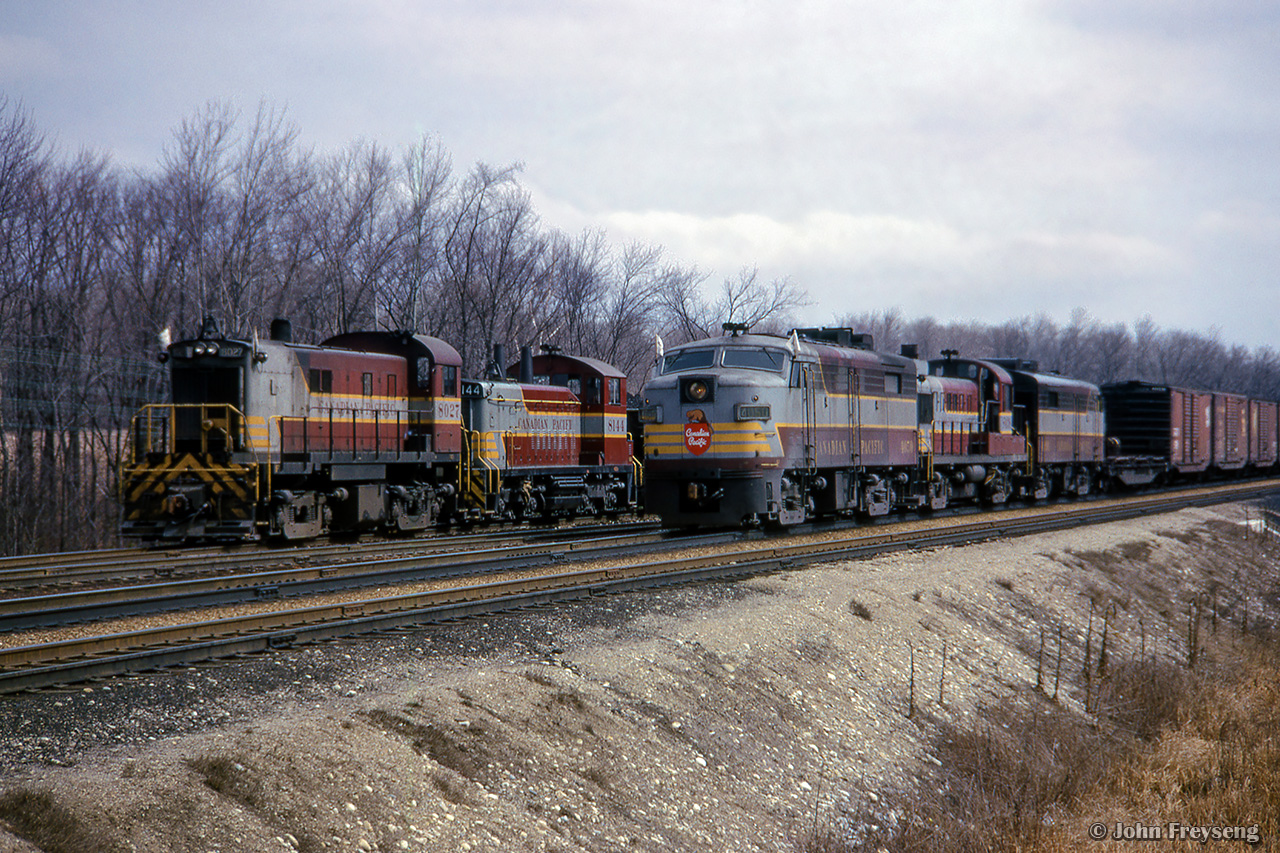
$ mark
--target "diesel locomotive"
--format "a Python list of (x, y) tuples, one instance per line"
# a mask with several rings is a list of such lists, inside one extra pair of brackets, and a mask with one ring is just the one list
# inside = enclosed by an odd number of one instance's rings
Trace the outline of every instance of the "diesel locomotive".
[(973, 359), (945, 349), (941, 359), (921, 360), (911, 345), (895, 356), (875, 351), (871, 337), (840, 328), (797, 328), (788, 336), (753, 334), (727, 325), (725, 336), (688, 343), (660, 354), (638, 415), (644, 426), (646, 506), (671, 526), (789, 525), (829, 515), (881, 516), (896, 510), (940, 509), (956, 501), (989, 504), (1089, 493), (1098, 488), (1145, 485), (1198, 475), (1270, 470), (1276, 467), (1280, 425), (1277, 403), (1135, 382), (1104, 387), (1040, 370), (1036, 362), (1011, 358)]
[(170, 344), (160, 357), (169, 363), (173, 402), (145, 406), (133, 419), (120, 478), (124, 536), (148, 541), (241, 540), (257, 538), (305, 539), (328, 533), (407, 532), (452, 522), (623, 512), (637, 507), (640, 471), (626, 427), (626, 376), (603, 362), (549, 351), (535, 356), (526, 351), (519, 364), (481, 381), (464, 380), (459, 352), (441, 339), (404, 332), (359, 332), (334, 336), (317, 346), (294, 343), (289, 323), (277, 320), (267, 341), (227, 338), (208, 320), (196, 338)]

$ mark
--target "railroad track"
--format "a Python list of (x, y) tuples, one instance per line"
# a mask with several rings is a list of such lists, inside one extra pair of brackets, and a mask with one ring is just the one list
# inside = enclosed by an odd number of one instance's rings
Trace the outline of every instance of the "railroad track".
[[(0, 634), (165, 612), (270, 601), (372, 587), (386, 587), (425, 581), (435, 581), (529, 568), (573, 559), (578, 561), (626, 550), (636, 554), (645, 549), (672, 548), (673, 534), (655, 528), (627, 534), (585, 536), (578, 530), (512, 545), (415, 554), (313, 566), (294, 565), (283, 569), (191, 579), (0, 600)], [(714, 545), (741, 540), (747, 535), (736, 530), (678, 539), (682, 545)]]
[[(1270, 481), (1051, 508), (1036, 512), (990, 514), (973, 521), (952, 519), (918, 523), (909, 530), (856, 528), (837, 538), (799, 541), (739, 537), (732, 550), (689, 557), (679, 552), (654, 561), (546, 573), (542, 571), (492, 581), (341, 602), (262, 611), (246, 615), (4, 649), (0, 651), (0, 694), (282, 648), (323, 640), (501, 612), (626, 591), (767, 573), (827, 561), (863, 558), (892, 551), (956, 545), (1003, 537), (1019, 536), (1257, 497), (1280, 490), (1280, 482)], [(599, 549), (584, 549), (573, 557), (598, 556)], [(618, 543), (605, 543), (603, 550), (616, 553)]]
[(507, 541), (552, 542), (611, 533), (639, 533), (659, 530), (657, 521), (633, 521), (598, 524), (583, 524), (543, 528), (525, 527), (396, 539), (379, 538), (332, 544), (301, 546), (244, 545), (193, 549), (124, 549), (40, 555), (0, 559), (0, 596), (31, 590), (126, 584), (152, 579), (225, 575), (261, 567), (308, 565), (327, 560), (364, 560), (376, 555), (394, 555), (436, 549), (454, 550)]

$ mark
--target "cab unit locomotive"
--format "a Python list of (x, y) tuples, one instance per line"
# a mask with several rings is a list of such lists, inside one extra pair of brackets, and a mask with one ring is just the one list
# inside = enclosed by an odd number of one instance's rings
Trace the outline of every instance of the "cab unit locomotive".
[(787, 337), (746, 333), (727, 325), (727, 336), (688, 343), (664, 353), (646, 390), (640, 418), (645, 424), (646, 505), (672, 526), (767, 524), (785, 526), (827, 514), (880, 516), (896, 509), (941, 509), (957, 499), (997, 504), (1015, 497), (1037, 498), (1059, 492), (1086, 493), (1098, 477), (1105, 442), (1097, 386), (1040, 373), (1030, 361), (965, 359), (952, 350), (936, 361), (920, 361), (913, 346), (896, 356), (875, 352), (871, 338), (843, 328), (796, 329)]

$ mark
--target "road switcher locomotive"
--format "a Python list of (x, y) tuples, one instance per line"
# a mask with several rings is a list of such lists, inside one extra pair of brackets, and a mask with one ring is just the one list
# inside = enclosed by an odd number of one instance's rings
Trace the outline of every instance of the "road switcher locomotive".
[(207, 320), (198, 338), (172, 343), (161, 356), (171, 365), (172, 403), (147, 405), (133, 418), (128, 453), (121, 470), (123, 535), (148, 540), (241, 540), (262, 536), (289, 539), (372, 530), (402, 532), (459, 520), (531, 518), (626, 511), (637, 506), (640, 472), (626, 427), (626, 376), (604, 362), (549, 351), (536, 356), (528, 352), (508, 372), (522, 375), (464, 381), (458, 351), (440, 339), (403, 332), (358, 332), (335, 336), (317, 346), (294, 343), (288, 322), (275, 321), (269, 341), (227, 339)]

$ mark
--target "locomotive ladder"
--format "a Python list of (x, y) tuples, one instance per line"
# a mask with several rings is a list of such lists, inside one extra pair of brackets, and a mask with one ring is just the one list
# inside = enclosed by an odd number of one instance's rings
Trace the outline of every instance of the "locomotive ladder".
[(476, 431), (463, 430), (462, 463), (459, 468), (459, 492), (470, 504), (486, 511), (495, 508), (490, 506), (491, 499), (496, 497), (500, 480), (498, 466), (483, 455), (484, 446), (489, 434)]
[(917, 431), (917, 449), (922, 470), (922, 478), (925, 483), (932, 483), (934, 472), (933, 429), (931, 424), (919, 427)]
[(1183, 422), (1186, 426), (1183, 442), (1183, 457), (1180, 461), (1186, 464), (1195, 462), (1195, 449), (1197, 445), (1199, 436), (1196, 426), (1194, 393), (1187, 391), (1182, 393), (1183, 411)]
[(861, 416), (860, 391), (860, 375), (856, 369), (848, 369), (848, 386), (849, 390), (848, 403), (848, 420), (850, 429), (851, 453), (850, 459), (856, 468), (860, 462), (860, 438)]

